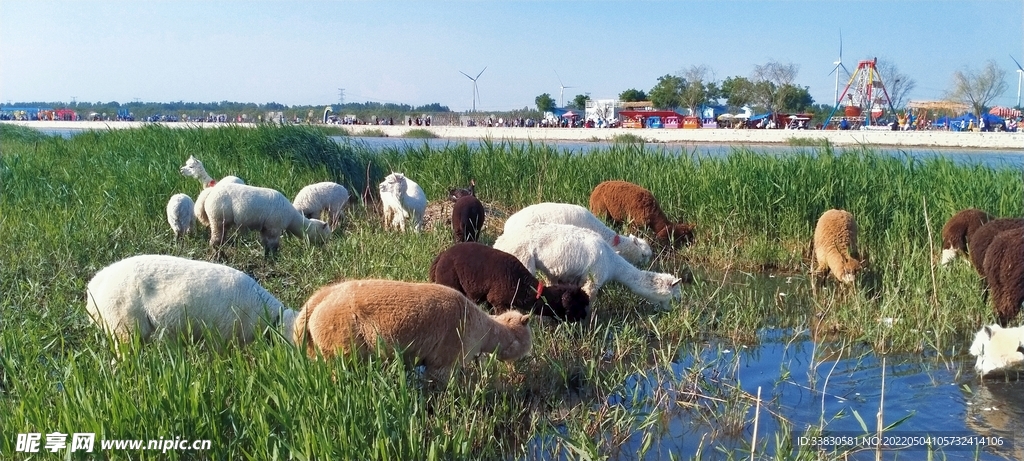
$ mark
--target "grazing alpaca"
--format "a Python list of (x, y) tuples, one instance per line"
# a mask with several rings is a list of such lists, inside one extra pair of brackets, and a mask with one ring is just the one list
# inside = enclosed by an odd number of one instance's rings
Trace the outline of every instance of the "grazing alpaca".
[(953, 215), (944, 225), (941, 232), (942, 244), (942, 250), (940, 264), (945, 265), (961, 254), (969, 254), (968, 240), (979, 228), (992, 219), (990, 215), (981, 210), (971, 208), (962, 210)]
[(477, 242), (485, 220), (485, 212), (483, 204), (474, 196), (470, 195), (466, 195), (459, 198), (454, 204), (451, 221), (453, 230), (454, 237), (456, 242)]
[(504, 233), (511, 233), (529, 224), (543, 222), (572, 225), (597, 232), (601, 237), (613, 247), (616, 252), (635, 265), (645, 264), (652, 256), (651, 246), (643, 239), (630, 235), (621, 235), (611, 229), (584, 207), (578, 205), (563, 203), (545, 202), (528, 206), (508, 217), (504, 226)]
[(984, 276), (990, 290), (999, 325), (1005, 327), (1016, 318), (1024, 301), (1024, 227), (1018, 227), (1000, 233), (993, 238), (986, 250), (984, 261)]
[(195, 219), (194, 214), (194, 202), (188, 195), (181, 193), (172, 195), (168, 203), (166, 209), (167, 219), (175, 235), (175, 239), (181, 240), (192, 228)]
[(1002, 375), (1009, 367), (1020, 367), (1024, 362), (1024, 327), (1004, 328), (999, 325), (994, 324), (983, 328), (977, 332), (969, 350), (970, 354), (977, 357), (975, 369), (978, 374), (983, 377), (990, 377)]
[(495, 241), (494, 248), (511, 254), (520, 260), (530, 274), (539, 270), (555, 283), (581, 285), (584, 292), (593, 299), (597, 291), (607, 282), (616, 281), (663, 308), (667, 308), (671, 301), (681, 297), (680, 283), (682, 279), (670, 274), (639, 270), (615, 252), (609, 244), (596, 232), (570, 225), (547, 223), (533, 223), (512, 234), (504, 234)]
[(429, 281), (454, 288), (475, 302), (487, 302), (500, 313), (513, 307), (540, 315), (554, 317), (571, 322), (583, 320), (587, 315), (589, 296), (576, 285), (557, 284), (545, 286), (512, 255), (475, 242), (455, 244), (437, 256), (430, 267)]
[(813, 257), (811, 271), (816, 274), (823, 274), (829, 271), (839, 281), (845, 283), (853, 283), (857, 272), (861, 269), (861, 264), (857, 259), (857, 226), (852, 214), (845, 210), (829, 209), (819, 219), (816, 226), (812, 242), (812, 249)]
[(694, 225), (669, 221), (652, 193), (643, 187), (622, 180), (613, 180), (600, 183), (595, 187), (590, 196), (590, 211), (599, 218), (609, 219), (618, 225), (623, 223), (652, 229), (659, 240), (665, 243), (688, 245), (693, 242)]
[(271, 189), (235, 184), (222, 184), (210, 189), (203, 202), (197, 203), (196, 212), (202, 222), (211, 224), (210, 246), (217, 247), (224, 244), (230, 231), (237, 229), (241, 231), (256, 230), (260, 231), (260, 241), (265, 251), (265, 257), (277, 252), (281, 235), (287, 231), (290, 235), (306, 237), (313, 243), (322, 243), (327, 241), (331, 235), (331, 228), (323, 221), (305, 218), (281, 192)]
[(968, 242), (969, 254), (971, 262), (978, 274), (985, 278), (986, 275), (984, 267), (987, 249), (996, 235), (1004, 231), (1024, 226), (1024, 219), (1008, 218), (1002, 218), (989, 221), (976, 230), (969, 238)]
[(251, 342), (262, 329), (263, 319), (272, 324), (282, 322), (289, 340), (297, 312), (287, 308), (248, 275), (228, 266), (164, 255), (139, 255), (120, 260), (100, 270), (88, 283), (86, 293), (86, 307), (91, 320), (118, 341), (115, 348), (137, 335), (145, 342), (151, 339), (188, 334), (195, 340), (201, 339), (205, 328), (223, 339), (246, 343)]
[(302, 188), (293, 201), (293, 206), (307, 218), (313, 218), (320, 219), (326, 212), (328, 225), (333, 229), (337, 227), (350, 196), (348, 190), (342, 185), (327, 181), (309, 185)]
[(427, 202), (425, 194), (420, 186), (400, 173), (391, 173), (379, 185), (379, 190), (383, 207), (385, 222), (392, 227), (405, 231), (405, 220), (411, 215), (414, 225), (414, 231), (419, 233), (422, 229), (422, 224)]
[(532, 334), (528, 323), (530, 316), (512, 310), (497, 316), (490, 316), (456, 290), (437, 284), (404, 282), (385, 280), (355, 280), (322, 287), (308, 299), (295, 322), (294, 339), (296, 344), (304, 345), (311, 358), (319, 351), (326, 359), (338, 354), (356, 353), (363, 356), (372, 351), (380, 341), (389, 346), (403, 350), (403, 358), (411, 365), (424, 364), (428, 376), (439, 382), (447, 382), (456, 364), (463, 364), (482, 353), (495, 353), (500, 361), (513, 361), (528, 355), (532, 347)]

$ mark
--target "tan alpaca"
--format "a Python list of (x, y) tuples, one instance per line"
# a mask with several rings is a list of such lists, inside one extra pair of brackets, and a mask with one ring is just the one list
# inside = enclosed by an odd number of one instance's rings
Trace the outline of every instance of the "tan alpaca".
[(813, 255), (816, 265), (812, 265), (812, 272), (818, 273), (831, 272), (836, 279), (844, 283), (852, 283), (861, 267), (860, 263), (857, 259), (857, 226), (852, 214), (845, 210), (829, 209), (819, 218), (815, 230), (812, 243)]
[(532, 347), (532, 334), (528, 323), (530, 316), (512, 310), (496, 316), (490, 316), (459, 292), (443, 285), (383, 280), (357, 280), (333, 284), (322, 288), (309, 298), (295, 322), (294, 338), (300, 346), (304, 343), (310, 357), (315, 357), (318, 350), (326, 359), (338, 354), (356, 353), (364, 356), (375, 348), (379, 340), (386, 345), (404, 349), (404, 359), (412, 365), (424, 364), (428, 376), (440, 382), (447, 382), (457, 362), (461, 365), (482, 353), (496, 353), (499, 360), (512, 361), (528, 355)]

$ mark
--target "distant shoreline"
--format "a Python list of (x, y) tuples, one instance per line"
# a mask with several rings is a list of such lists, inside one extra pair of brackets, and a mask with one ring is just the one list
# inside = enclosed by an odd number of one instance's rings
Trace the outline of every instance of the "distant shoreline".
[[(866, 145), (892, 147), (922, 147), (1019, 150), (1024, 154), (1024, 132), (955, 132), (949, 131), (797, 130), (731, 129), (700, 129), (550, 128), (430, 126), (384, 125), (329, 125), (343, 128), (356, 137), (367, 131), (381, 132), (390, 137), (400, 137), (410, 130), (428, 130), (440, 138), (539, 141), (609, 141), (620, 135), (633, 135), (650, 142), (692, 144), (789, 144), (791, 140), (827, 140), (834, 145)], [(5, 123), (45, 130), (98, 130), (135, 128), (158, 124), (171, 128), (200, 128), (230, 126), (256, 126), (250, 123), (137, 122), (53, 121), (0, 121)]]

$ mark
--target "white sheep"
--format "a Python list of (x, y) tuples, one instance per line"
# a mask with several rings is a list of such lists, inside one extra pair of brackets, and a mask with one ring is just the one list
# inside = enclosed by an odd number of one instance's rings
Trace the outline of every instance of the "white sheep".
[(211, 187), (219, 183), (245, 184), (244, 181), (236, 176), (227, 176), (218, 181), (214, 180), (206, 171), (201, 161), (190, 155), (183, 166), (179, 170), (183, 176), (192, 177), (198, 180), (202, 184), (204, 189)]
[(414, 225), (415, 232), (421, 232), (427, 201), (426, 196), (422, 188), (416, 183), (401, 173), (391, 173), (379, 185), (385, 220), (392, 227), (396, 227), (405, 232), (405, 220), (411, 215)]
[(592, 298), (607, 281), (616, 281), (628, 287), (635, 293), (666, 308), (672, 300), (682, 297), (679, 285), (682, 279), (670, 274), (639, 270), (623, 258), (596, 232), (571, 225), (547, 223), (533, 223), (525, 226), (511, 234), (504, 234), (495, 241), (494, 248), (516, 256), (531, 274), (538, 270), (555, 283), (582, 284), (583, 290)]
[(982, 377), (998, 376), (1015, 367), (1019, 370), (1024, 364), (1024, 327), (1004, 328), (997, 324), (993, 324), (984, 327), (977, 332), (969, 350), (970, 354), (976, 357), (975, 371)]
[(563, 203), (545, 202), (528, 206), (510, 216), (505, 223), (503, 233), (507, 234), (518, 230), (529, 224), (543, 222), (572, 225), (597, 232), (619, 254), (634, 265), (640, 265), (649, 261), (652, 256), (652, 250), (650, 244), (643, 239), (632, 235), (620, 235), (606, 225), (586, 208), (578, 205)]
[(293, 200), (293, 206), (307, 218), (320, 218), (326, 212), (328, 217), (327, 222), (332, 229), (336, 228), (350, 197), (349, 192), (344, 186), (333, 182), (320, 182), (303, 187)]
[(237, 184), (222, 184), (206, 190), (207, 195), (200, 194), (201, 201), (197, 202), (196, 211), (202, 222), (209, 223), (211, 230), (210, 245), (216, 247), (223, 244), (230, 230), (235, 229), (242, 231), (255, 230), (260, 231), (260, 241), (265, 251), (265, 256), (278, 251), (280, 237), (286, 230), (290, 235), (307, 237), (312, 243), (322, 243), (327, 241), (331, 234), (331, 229), (325, 222), (315, 219), (308, 219), (295, 209), (285, 196), (277, 190)]
[(167, 220), (175, 234), (175, 239), (180, 239), (191, 230), (194, 220), (194, 202), (187, 194), (181, 193), (172, 195), (166, 207)]
[(289, 341), (293, 342), (294, 321), (298, 312), (287, 308), (252, 278), (239, 270), (219, 264), (164, 255), (139, 255), (120, 260), (100, 270), (88, 283), (86, 293), (86, 308), (91, 320), (115, 339), (115, 349), (137, 334), (142, 341), (189, 334), (196, 341), (207, 331), (225, 341), (251, 342), (266, 324), (274, 325), (280, 322)]

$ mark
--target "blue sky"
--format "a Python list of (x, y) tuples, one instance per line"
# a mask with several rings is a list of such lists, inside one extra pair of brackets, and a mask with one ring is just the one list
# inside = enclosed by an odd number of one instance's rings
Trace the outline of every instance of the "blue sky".
[(840, 28), (843, 36), (843, 63), (853, 71), (858, 60), (876, 57), (893, 62), (917, 84), (908, 99), (939, 99), (948, 88), (955, 69), (979, 69), (992, 59), (1005, 70), (1008, 89), (995, 103), (1013, 106), (1017, 97), (1017, 75), (1010, 55), (1024, 61), (1024, 1), (675, 1), (415, 1), (194, 2), (184, 1), (0, 1), (0, 101), (190, 101), (276, 102), (291, 105), (337, 103), (341, 87), (346, 102), (440, 103), (458, 111), (472, 108), (472, 82), (459, 72), (475, 75), (486, 67), (479, 80), (478, 110), (504, 110), (535, 106), (535, 97), (546, 92), (558, 100), (560, 76), (567, 100), (585, 92), (597, 99), (613, 98), (626, 89), (650, 90), (661, 75), (679, 73), (692, 65), (709, 65), (717, 79), (750, 75), (755, 66), (772, 60), (799, 66), (796, 83), (808, 87), (816, 102), (832, 103), (835, 81), (829, 74), (838, 55)]

